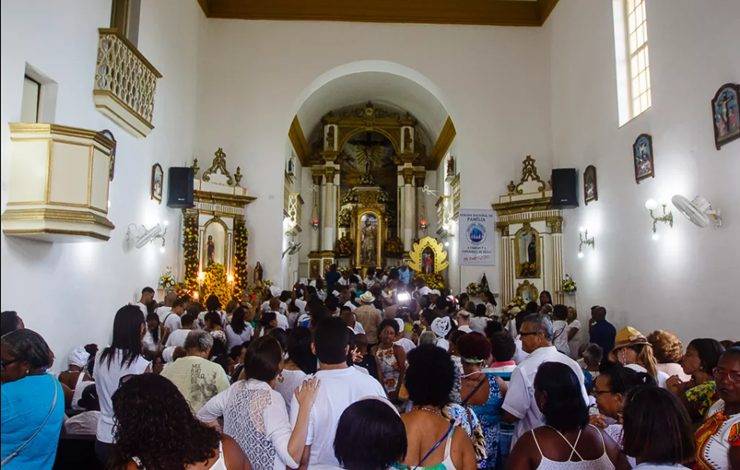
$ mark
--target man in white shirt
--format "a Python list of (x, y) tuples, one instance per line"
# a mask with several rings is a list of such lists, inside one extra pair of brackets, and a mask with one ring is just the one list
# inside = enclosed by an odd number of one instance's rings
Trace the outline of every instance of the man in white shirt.
[[(262, 303), (261, 308), (262, 312), (273, 311), (279, 312), (285, 315), (287, 312), (287, 304), (279, 299), (282, 292), (281, 288), (276, 286), (270, 286), (270, 292), (272, 297), (268, 300)], [(273, 304), (274, 301), (277, 304)]]
[(164, 304), (156, 309), (155, 310), (159, 318), (161, 323), (164, 323), (166, 318), (171, 311), (172, 306), (174, 302), (177, 298), (177, 293), (173, 291), (169, 291), (165, 296), (164, 300)]
[(154, 300), (155, 292), (153, 288), (149, 287), (142, 288), (141, 296), (139, 302), (132, 304), (138, 306), (142, 313), (145, 321), (148, 314), (148, 310), (147, 305)]
[(173, 332), (181, 328), (181, 317), (185, 311), (185, 304), (184, 300), (180, 299), (175, 299), (171, 306), (170, 310), (167, 314), (163, 320), (163, 324), (168, 331)]
[[(370, 375), (362, 373), (354, 367), (349, 367), (346, 361), (349, 350), (349, 330), (343, 321), (336, 317), (330, 317), (320, 321), (316, 329), (311, 347), (319, 362), (319, 370), (315, 375), (320, 384), (310, 416), (306, 444), (301, 461), (302, 468), (339, 468), (339, 464), (334, 454), (333, 444), (339, 419), (344, 410), (350, 405), (360, 399), (370, 397), (387, 397), (380, 383)], [(291, 424), (296, 425), (299, 407), (294, 395), (291, 406)]]
[(559, 362), (567, 365), (574, 371), (580, 382), (582, 395), (585, 402), (589, 402), (584, 385), (584, 375), (578, 364), (569, 357), (561, 353), (552, 345), (553, 331), (552, 323), (548, 315), (538, 314), (531, 314), (525, 318), (520, 330), (523, 350), (530, 355), (518, 365), (512, 374), (502, 408), (505, 412), (503, 418), (507, 422), (516, 424), (512, 441), (512, 448), (519, 437), (528, 431), (544, 425), (544, 418), (538, 407), (534, 395), (534, 379), (540, 364), (547, 362)]
[(180, 318), (181, 322), (181, 327), (178, 329), (171, 332), (166, 342), (165, 347), (183, 347), (187, 336), (193, 328), (193, 325), (196, 319), (195, 315), (190, 312), (186, 313)]

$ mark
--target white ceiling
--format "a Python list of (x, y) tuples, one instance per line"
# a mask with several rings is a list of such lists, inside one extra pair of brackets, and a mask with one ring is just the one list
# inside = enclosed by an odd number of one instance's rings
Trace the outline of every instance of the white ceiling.
[(310, 95), (301, 106), (297, 114), (298, 119), (308, 139), (319, 125), (322, 116), (332, 110), (369, 101), (379, 104), (384, 104), (407, 111), (417, 119), (433, 145), (436, 140), (448, 116), (447, 111), (432, 93), (414, 81), (401, 76), (385, 72), (360, 72), (342, 76), (327, 83)]

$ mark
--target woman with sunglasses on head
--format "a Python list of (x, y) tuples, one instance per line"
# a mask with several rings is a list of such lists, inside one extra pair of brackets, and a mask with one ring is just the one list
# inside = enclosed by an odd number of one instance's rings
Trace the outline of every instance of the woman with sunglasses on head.
[(618, 332), (615, 338), (615, 344), (609, 355), (610, 362), (621, 364), (638, 372), (645, 372), (652, 376), (660, 387), (665, 387), (669, 375), (657, 369), (657, 362), (653, 352), (652, 346), (644, 335), (631, 326), (627, 326)]
[[(46, 372), (52, 365), (54, 356), (44, 339), (37, 333), (28, 329), (18, 329), (2, 336), (0, 365), (2, 365), (0, 395), (2, 400), (1, 411), (1, 465), (3, 469), (51, 469), (55, 458), (60, 430), (64, 416), (65, 401), (62, 386), (54, 377)], [(140, 319), (141, 314), (136, 308)]]
[[(622, 449), (623, 439), (623, 411), (627, 393), (631, 390), (642, 385), (656, 385), (655, 381), (649, 374), (636, 371), (618, 364), (614, 364), (604, 369), (595, 380), (594, 386), (591, 394), (595, 398), (599, 414), (590, 415), (590, 423), (604, 430)], [(629, 463), (634, 464), (633, 458)]]
[(695, 433), (696, 445), (696, 460), (694, 468), (701, 470), (727, 470), (740, 468), (740, 347), (736, 346), (727, 349), (721, 356), (713, 373), (719, 399), (707, 412), (707, 418)]

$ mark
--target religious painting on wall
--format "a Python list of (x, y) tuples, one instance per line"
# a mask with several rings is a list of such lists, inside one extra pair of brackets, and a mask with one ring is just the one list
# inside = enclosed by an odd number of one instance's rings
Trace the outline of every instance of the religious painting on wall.
[(163, 186), (163, 170), (160, 164), (156, 163), (152, 166), (151, 179), (151, 183), (150, 192), (151, 198), (161, 203), (162, 198)]
[(727, 83), (720, 87), (711, 101), (711, 106), (713, 118), (715, 145), (717, 150), (731, 141), (740, 137), (740, 85), (732, 83)]
[(654, 177), (654, 162), (652, 142), (652, 137), (647, 134), (640, 134), (633, 145), (633, 154), (635, 177), (637, 183), (644, 179)]
[(598, 193), (597, 182), (596, 169), (594, 165), (590, 165), (585, 168), (584, 174), (584, 179), (583, 183), (584, 187), (584, 199), (586, 206), (589, 202), (598, 200)]
[(379, 265), (377, 257), (378, 218), (375, 213), (368, 212), (361, 216), (359, 228), (360, 236), (360, 264), (366, 266), (375, 266)]
[(207, 268), (214, 264), (226, 265), (227, 243), (227, 230), (225, 225), (219, 218), (213, 218), (204, 226), (201, 262), (202, 269)]
[(533, 284), (526, 280), (518, 285), (516, 291), (515, 295), (523, 300), (525, 304), (534, 301), (538, 301), (539, 297), (539, 293), (537, 287)]
[(540, 252), (539, 233), (526, 222), (523, 227), (516, 232), (514, 239), (515, 247), (516, 277), (521, 279), (528, 278), (539, 278), (540, 274)]

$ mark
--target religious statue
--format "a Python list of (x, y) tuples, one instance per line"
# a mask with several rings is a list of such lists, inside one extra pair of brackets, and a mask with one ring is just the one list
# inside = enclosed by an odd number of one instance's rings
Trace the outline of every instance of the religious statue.
[(410, 151), (412, 151), (413, 147), (413, 134), (411, 129), (406, 127), (405, 132), (405, 150)]
[(365, 224), (361, 231), (362, 238), (361, 243), (361, 258), (363, 263), (370, 265), (375, 263), (376, 241), (377, 232), (376, 231), (376, 226), (373, 222), (374, 216), (367, 215), (365, 220)]
[(430, 274), (434, 273), (434, 259), (432, 251), (427, 247), (422, 254), (422, 272), (425, 274)]
[(329, 126), (327, 131), (326, 138), (326, 149), (329, 150), (334, 150), (334, 128), (333, 126)]
[(206, 265), (209, 266), (213, 264), (214, 264), (215, 250), (215, 243), (214, 243), (212, 235), (208, 235), (207, 242), (207, 261)]
[(254, 268), (253, 273), (253, 280), (255, 284), (258, 284), (262, 282), (263, 278), (263, 269), (260, 262), (257, 262)]

